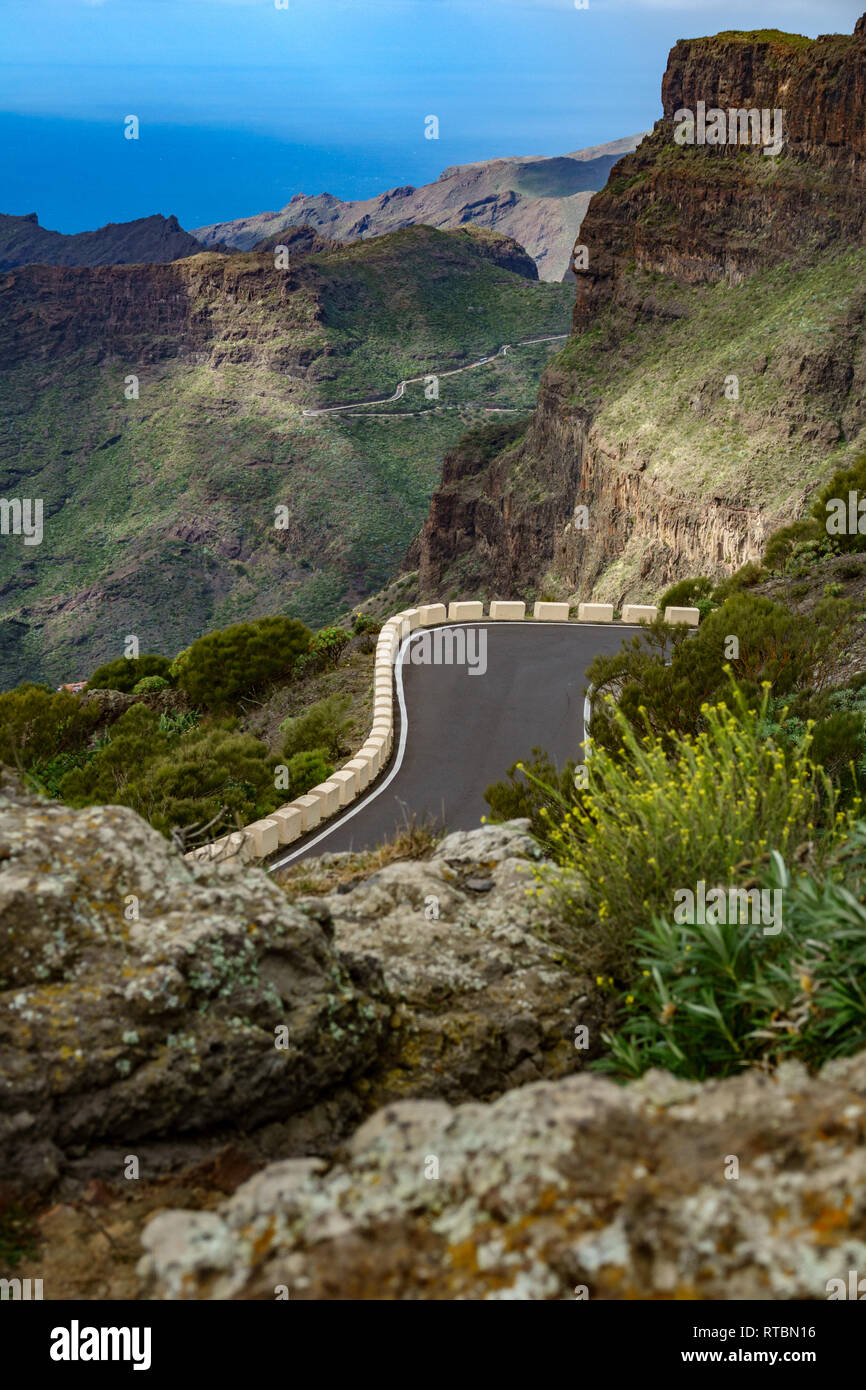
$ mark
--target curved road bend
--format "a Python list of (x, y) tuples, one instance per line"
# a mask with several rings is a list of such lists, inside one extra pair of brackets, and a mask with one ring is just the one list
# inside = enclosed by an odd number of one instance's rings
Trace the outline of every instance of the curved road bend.
[(570, 334), (560, 334), (524, 340), (516, 344), (504, 344), (496, 352), (458, 368), (425, 373), (399, 382), (393, 395), (389, 397), (376, 396), (355, 402), (316, 408), (305, 408), (302, 413), (306, 417), (310, 417), (360, 409), (369, 405), (392, 403), (402, 399), (406, 385), (425, 382), (432, 376), (443, 378), (463, 373), (488, 363), (501, 356), (505, 357), (511, 348), (567, 339)]
[(565, 624), (525, 621), (449, 625), (449, 629), (479, 628), (479, 636), (466, 638), (470, 658), (479, 653), (480, 631), (487, 633), (487, 668), (485, 674), (471, 674), (468, 665), (413, 665), (409, 650), (426, 632), (446, 632), (444, 628), (418, 630), (404, 641), (396, 671), (396, 694), (401, 720), (395, 728), (395, 753), (384, 776), (329, 826), (312, 832), (301, 845), (279, 856), (269, 867), (273, 870), (308, 856), (337, 851), (372, 849), (414, 817), (431, 820), (452, 830), (475, 828), (488, 809), (482, 793), (489, 784), (504, 777), (507, 768), (538, 744), (560, 765), (581, 757), (586, 669), (598, 653), (613, 653), (640, 628), (617, 625)]

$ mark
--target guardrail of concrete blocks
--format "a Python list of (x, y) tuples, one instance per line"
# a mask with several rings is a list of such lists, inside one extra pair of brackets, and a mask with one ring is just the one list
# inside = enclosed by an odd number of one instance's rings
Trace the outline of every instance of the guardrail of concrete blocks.
[[(244, 863), (267, 858), (279, 849), (294, 842), (345, 807), (364, 792), (386, 766), (393, 748), (394, 724), (394, 666), (402, 642), (414, 629), (451, 623), (484, 621), (484, 604), (479, 601), (453, 601), (448, 604), (434, 603), (402, 611), (386, 621), (377, 640), (373, 684), (373, 722), (366, 743), (343, 767), (333, 773), (329, 779), (264, 818), (184, 855), (189, 860), (221, 860), (238, 856)], [(490, 621), (523, 621), (527, 615), (524, 601), (491, 600), (488, 615)], [(568, 602), (536, 601), (531, 615), (535, 621), (566, 622), (570, 619)], [(578, 608), (578, 622), (613, 623), (613, 604), (581, 603)], [(656, 619), (656, 606), (631, 604), (623, 607), (621, 620), (629, 625)], [(665, 621), (696, 626), (701, 618), (698, 609), (667, 607)]]

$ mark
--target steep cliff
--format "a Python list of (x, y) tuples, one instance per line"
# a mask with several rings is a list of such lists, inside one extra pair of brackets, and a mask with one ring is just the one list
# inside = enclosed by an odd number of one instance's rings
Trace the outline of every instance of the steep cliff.
[[(648, 138), (614, 167), (606, 186), (591, 202), (574, 255), (577, 289), (573, 336), (542, 379), (536, 412), (523, 439), (481, 466), (471, 446), (452, 451), (412, 560), (419, 566), (422, 591), (553, 592), (564, 597), (651, 598), (671, 579), (696, 570), (725, 574), (755, 553), (769, 531), (800, 513), (811, 490), (860, 446), (866, 421), (866, 254), (863, 229), (866, 210), (866, 24), (863, 17), (852, 35), (808, 39), (774, 32), (731, 34), (677, 43), (670, 56), (662, 90), (664, 115)], [(754, 144), (678, 144), (685, 111), (697, 112), (766, 110), (769, 129), (781, 110), (782, 145), (776, 155)]]

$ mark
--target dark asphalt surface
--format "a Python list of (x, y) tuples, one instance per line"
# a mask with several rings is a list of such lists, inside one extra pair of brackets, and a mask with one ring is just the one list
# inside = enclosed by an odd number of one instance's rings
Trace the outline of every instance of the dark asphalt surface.
[[(377, 794), (399, 758), (399, 726), (395, 727), (394, 755), (383, 777), (352, 806), (348, 807), (323, 838), (321, 829), (276, 857), (272, 868), (289, 855), (294, 863), (308, 855), (373, 848), (414, 816), (450, 830), (475, 828), (489, 809), (482, 794), (489, 784), (502, 778), (512, 762), (528, 757), (534, 745), (545, 749), (561, 767), (569, 757), (580, 761), (586, 669), (597, 654), (616, 652), (639, 628), (611, 625), (488, 622), (458, 625), (487, 632), (487, 668), (485, 674), (472, 674), (466, 665), (413, 665), (405, 652), (402, 669), (408, 729), (404, 755), (394, 778)], [(423, 629), (413, 634), (413, 645), (421, 637)]]

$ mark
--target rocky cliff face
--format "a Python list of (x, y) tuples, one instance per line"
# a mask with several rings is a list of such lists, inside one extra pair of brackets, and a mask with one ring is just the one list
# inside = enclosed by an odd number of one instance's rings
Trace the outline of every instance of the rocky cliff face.
[[(803, 265), (834, 242), (862, 243), (866, 192), (866, 133), (861, 113), (866, 95), (866, 32), (861, 19), (853, 36), (837, 36), (811, 41), (785, 34), (722, 34), (710, 39), (680, 41), (671, 52), (661, 88), (664, 117), (640, 147), (620, 161), (606, 188), (594, 198), (580, 238), (589, 247), (589, 266), (579, 272), (575, 330), (583, 330), (617, 295), (631, 265), (689, 284), (727, 280), (734, 284), (761, 268), (780, 263)], [(674, 142), (674, 116), (680, 109), (696, 112), (700, 101), (707, 108), (782, 111), (783, 153), (776, 157), (742, 144), (678, 145)]]
[[(664, 117), (639, 147), (620, 161), (587, 212), (575, 258), (577, 289), (573, 338), (542, 380), (537, 410), (521, 443), (481, 465), (469, 447), (452, 450), (411, 563), (420, 570), (422, 592), (538, 593), (542, 588), (568, 598), (651, 599), (673, 578), (698, 571), (722, 576), (758, 552), (768, 532), (799, 514), (813, 488), (861, 446), (866, 416), (864, 215), (866, 211), (866, 152), (861, 111), (866, 67), (866, 27), (861, 19), (853, 35), (811, 40), (779, 34), (730, 34), (680, 43), (672, 50), (663, 85)], [(782, 109), (784, 142), (775, 158), (752, 146), (679, 144), (674, 139), (676, 112), (697, 107)]]

